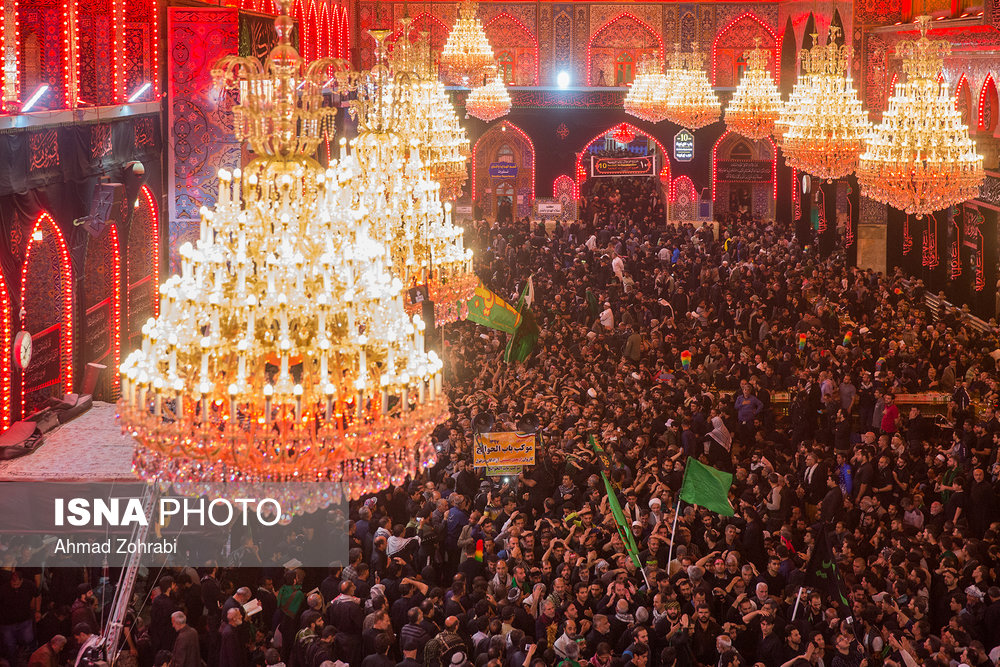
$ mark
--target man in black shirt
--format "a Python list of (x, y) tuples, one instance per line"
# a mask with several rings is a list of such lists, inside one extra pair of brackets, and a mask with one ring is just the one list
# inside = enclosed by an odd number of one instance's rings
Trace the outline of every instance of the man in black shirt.
[(34, 648), (34, 622), (41, 617), (39, 611), (40, 599), (38, 590), (33, 581), (24, 577), (19, 570), (13, 570), (6, 582), (0, 585), (0, 638), (2, 642), (3, 655), (13, 665), (16, 661), (19, 646)]

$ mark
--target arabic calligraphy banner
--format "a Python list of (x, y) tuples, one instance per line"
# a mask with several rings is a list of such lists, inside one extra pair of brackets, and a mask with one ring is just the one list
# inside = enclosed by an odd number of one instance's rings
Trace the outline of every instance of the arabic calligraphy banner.
[(613, 158), (591, 156), (591, 175), (595, 177), (638, 176), (655, 176), (655, 165), (653, 156)]
[(515, 308), (489, 290), (480, 282), (477, 286), (473, 298), (468, 301), (468, 314), (467, 319), (491, 328), (511, 334), (515, 332), (520, 323), (521, 317)]
[(718, 160), (716, 168), (716, 182), (763, 183), (772, 182), (772, 162), (768, 160)]
[(535, 465), (535, 435), (512, 432), (497, 432), (478, 435), (475, 441), (474, 461), (474, 468), (508, 466)]

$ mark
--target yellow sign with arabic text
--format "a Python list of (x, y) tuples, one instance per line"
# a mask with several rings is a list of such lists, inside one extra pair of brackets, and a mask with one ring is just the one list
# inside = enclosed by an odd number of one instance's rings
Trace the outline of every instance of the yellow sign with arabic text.
[(507, 466), (535, 465), (535, 435), (512, 432), (497, 432), (478, 435), (475, 441), (474, 462), (474, 468)]

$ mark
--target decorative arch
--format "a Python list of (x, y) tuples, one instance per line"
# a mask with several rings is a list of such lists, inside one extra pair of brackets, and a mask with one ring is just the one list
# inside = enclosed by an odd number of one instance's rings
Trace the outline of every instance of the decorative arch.
[[(719, 138), (713, 146), (712, 151), (712, 196), (713, 202), (718, 202), (718, 192), (717, 171), (720, 149), (724, 144), (728, 147), (738, 145), (737, 141), (749, 143), (756, 152), (756, 159), (760, 160), (765, 159), (769, 160), (771, 164), (771, 186), (770, 198), (775, 203), (777, 199), (777, 149), (771, 137), (766, 137), (766, 144), (763, 139), (752, 143), (747, 139), (730, 130), (726, 130)], [(760, 149), (762, 145), (769, 148), (769, 156), (762, 155)], [(754, 194), (758, 193), (755, 187)]]
[(21, 273), (21, 305), (25, 313), (21, 326), (33, 336), (33, 356), (31, 364), (21, 375), (21, 419), (30, 413), (56, 390), (61, 394), (73, 392), (73, 294), (72, 267), (67, 243), (62, 232), (51, 215), (43, 211), (37, 216), (30, 236)]
[(315, 0), (309, 0), (305, 21), (300, 23), (300, 44), (307, 61), (316, 60), (321, 44), (316, 29), (319, 23), (319, 11), (317, 8)]
[[(588, 42), (587, 53), (587, 80), (589, 85), (616, 85), (615, 80), (607, 78), (614, 73), (614, 62), (623, 54), (629, 55), (633, 63), (637, 63), (641, 55), (648, 53), (656, 53), (662, 61), (665, 57), (663, 40), (660, 33), (633, 13), (624, 11), (612, 18), (594, 33)], [(600, 71), (604, 71), (604, 81), (601, 81)]]
[(340, 17), (339, 8), (335, 6), (327, 13), (327, 20), (324, 26), (323, 26), (327, 33), (327, 42), (328, 56), (336, 58), (340, 57), (339, 31), (339, 21)]
[(886, 102), (894, 96), (895, 92), (896, 86), (899, 80), (897, 72), (894, 72), (891, 77), (888, 85), (886, 98)]
[(553, 198), (558, 198), (563, 194), (569, 191), (574, 199), (579, 199), (579, 193), (576, 182), (568, 175), (562, 174), (554, 179), (553, 184)]
[(682, 221), (695, 220), (698, 216), (698, 210), (700, 197), (690, 177), (685, 174), (676, 178), (671, 184), (669, 197), (671, 206), (672, 219)]
[(340, 7), (340, 32), (338, 40), (340, 49), (340, 57), (345, 59), (350, 58), (350, 22), (346, 6)]
[(141, 328), (150, 317), (156, 317), (159, 313), (159, 279), (160, 237), (158, 208), (154, 197), (148, 186), (143, 185), (138, 196), (129, 226), (126, 269), (126, 303), (127, 349), (134, 349), (141, 341)]
[[(483, 201), (490, 182), (489, 165), (494, 155), (502, 146), (516, 144), (521, 148), (520, 152), (516, 154), (515, 163), (518, 168), (518, 175), (512, 180), (517, 194), (522, 196), (522, 206), (529, 211), (535, 196), (535, 148), (533, 142), (524, 130), (506, 119), (489, 128), (474, 144), (472, 150), (472, 181), (471, 186), (473, 199)], [(484, 201), (484, 210), (493, 212), (494, 201)]]
[(955, 93), (955, 103), (956, 109), (962, 114), (962, 121), (966, 126), (971, 128), (972, 109), (971, 92), (968, 80), (964, 72), (960, 77), (956, 86)]
[(753, 12), (744, 12), (721, 29), (713, 41), (711, 57), (712, 67), (712, 86), (735, 87), (738, 82), (736, 78), (736, 62), (747, 50), (753, 47), (755, 37), (761, 37), (761, 46), (770, 52), (769, 66), (777, 83), (780, 75), (779, 56), (780, 41), (775, 31)]
[(586, 142), (577, 154), (576, 171), (578, 180), (577, 187), (577, 192), (586, 178), (586, 169), (583, 164), (583, 156), (591, 145), (596, 141), (607, 135), (616, 129), (623, 126), (636, 135), (641, 135), (653, 141), (659, 150), (663, 159), (663, 163), (659, 177), (663, 183), (668, 183), (670, 176), (668, 153), (662, 143), (654, 136), (642, 129), (627, 122), (616, 124), (596, 135)]
[(497, 57), (505, 51), (513, 57), (513, 85), (539, 85), (539, 51), (537, 39), (524, 23), (504, 10), (484, 25), (484, 29)]
[(670, 199), (671, 203), (676, 202), (679, 194), (691, 196), (692, 192), (696, 198), (696, 189), (692, 180), (688, 175), (681, 175), (672, 181), (670, 191)]
[(997, 127), (998, 113), (998, 94), (996, 84), (991, 73), (988, 73), (982, 85), (980, 92), (978, 106), (978, 128), (980, 132), (991, 133), (995, 131)]
[(117, 225), (113, 223), (107, 225), (99, 237), (89, 239), (84, 267), (84, 278), (82, 286), (83, 311), (84, 315), (81, 326), (82, 357), (84, 361), (105, 364), (113, 371), (102, 374), (95, 392), (95, 398), (106, 401), (115, 401), (120, 384), (120, 377), (116, 370), (120, 364), (121, 282), (121, 252)]
[(314, 28), (314, 34), (316, 35), (317, 49), (317, 57), (329, 57), (331, 54), (331, 48), (332, 42), (329, 29), (330, 15), (329, 2), (321, 2), (318, 22)]
[(12, 380), (11, 357), (10, 353), (12, 342), (11, 317), (11, 303), (10, 292), (1, 272), (0, 275), (0, 343), (3, 347), (4, 353), (0, 355), (0, 431), (4, 430), (10, 426), (12, 419)]

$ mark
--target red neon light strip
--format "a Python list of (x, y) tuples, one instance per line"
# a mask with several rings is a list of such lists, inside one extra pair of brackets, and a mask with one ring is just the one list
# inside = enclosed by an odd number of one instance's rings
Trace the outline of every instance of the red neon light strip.
[(158, 295), (158, 291), (160, 283), (159, 279), (160, 257), (160, 236), (157, 205), (151, 191), (148, 186), (144, 185), (141, 189), (141, 193), (150, 211), (150, 216), (152, 228), (150, 233), (153, 239), (153, 254), (154, 258), (152, 278), (154, 287), (153, 302), (154, 317), (158, 317), (160, 310), (160, 301)]
[(471, 189), (473, 202), (476, 198), (476, 160), (478, 145), (483, 138), (494, 131), (502, 131), (503, 126), (514, 130), (526, 141), (531, 151), (530, 158), (530, 184), (531, 199), (535, 199), (535, 149), (533, 143), (528, 135), (519, 127), (508, 121), (503, 120), (500, 125), (496, 126), (482, 135), (476, 142), (472, 150), (472, 185)]
[(11, 310), (10, 295), (6, 283), (0, 274), (0, 342), (3, 346), (4, 353), (0, 355), (0, 428), (5, 429), (9, 427), (11, 422), (12, 400), (12, 387), (11, 356), (7, 351), (11, 350)]
[(533, 43), (535, 67), (534, 85), (540, 85), (539, 52), (538, 42), (536, 38), (523, 22), (506, 12), (502, 12), (484, 25), (484, 29), (489, 28), (494, 23), (502, 18), (512, 20), (520, 27), (523, 32), (529, 36)]
[(624, 11), (611, 19), (595, 32), (588, 42), (587, 49), (587, 80), (586, 78), (587, 85), (591, 85), (591, 76), (592, 56), (593, 42), (595, 38), (619, 20), (623, 18), (630, 18), (638, 23), (655, 36), (658, 42), (659, 55), (661, 62), (665, 60), (665, 54), (663, 41), (659, 30), (655, 30), (640, 18), (628, 11)]
[(995, 83), (993, 79), (992, 74), (988, 73), (982, 85), (979, 97), (977, 119), (978, 117), (978, 129), (981, 131), (989, 131), (993, 129), (991, 126), (993, 118), (987, 119), (984, 117), (986, 96), (989, 94), (990, 88), (992, 86), (994, 102), (991, 106), (991, 116), (995, 115), (998, 111), (995, 109), (997, 96)]
[[(113, 274), (114, 286), (114, 292), (112, 304), (112, 339), (111, 343), (113, 359), (113, 393), (112, 398), (117, 399), (120, 386), (120, 375), (118, 371), (121, 364), (121, 259), (119, 237), (116, 226), (112, 223), (109, 228), (113, 250), (114, 260)], [(158, 303), (158, 299), (153, 300)]]
[[(47, 212), (43, 212), (37, 217), (30, 236), (21, 273), (21, 304), (26, 301), (27, 273), (30, 262), (32, 248), (35, 242), (32, 238), (35, 232), (48, 227), (50, 233), (54, 233), (60, 257), (60, 265), (63, 283), (63, 310), (65, 329), (60, 339), (63, 348), (61, 352), (62, 380), (64, 393), (71, 393), (73, 386), (73, 308), (72, 269), (67, 245), (64, 236), (52, 217)], [(25, 374), (22, 372), (22, 395), (21, 416), (24, 417), (24, 404)]]

